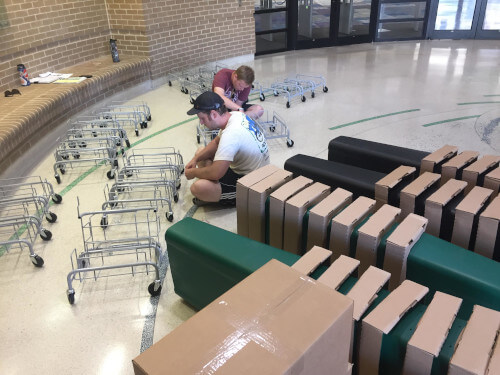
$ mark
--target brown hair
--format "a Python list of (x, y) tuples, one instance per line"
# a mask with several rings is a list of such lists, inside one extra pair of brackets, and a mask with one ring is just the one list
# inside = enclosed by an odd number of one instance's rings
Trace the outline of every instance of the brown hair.
[(235, 71), (237, 79), (239, 80), (243, 80), (245, 82), (249, 85), (250, 85), (254, 82), (255, 76), (254, 72), (252, 68), (248, 66), (242, 65)]

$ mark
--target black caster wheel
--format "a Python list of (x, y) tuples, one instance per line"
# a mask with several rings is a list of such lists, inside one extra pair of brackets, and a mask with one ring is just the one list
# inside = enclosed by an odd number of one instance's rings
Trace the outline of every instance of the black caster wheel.
[(139, 136), (139, 130), (135, 130), (136, 137), (137, 136)]
[(264, 94), (260, 94), (260, 98), (259, 96), (260, 101), (265, 101), (265, 95)]
[(51, 239), (52, 237), (52, 233), (49, 231), (45, 229), (42, 229), (40, 232), (40, 238), (41, 236), (42, 240), (47, 241)]
[(314, 98), (315, 97), (315, 93), (313, 91), (311, 94), (311, 98)]
[(306, 97), (304, 96), (302, 96), (301, 101), (304, 102), (306, 101)]
[(97, 132), (92, 132), (92, 136), (95, 137), (99, 136), (98, 135)]
[(119, 187), (115, 190), (118, 190), (116, 191), (120, 193), (124, 192), (124, 188), (123, 187)]
[(177, 203), (179, 199), (178, 195), (175, 195), (174, 198), (174, 202)]
[(56, 204), (60, 204), (62, 201), (62, 196), (56, 193), (52, 197), (52, 201)]
[(100, 225), (102, 229), (106, 229), (108, 225), (108, 221), (106, 217), (102, 217), (104, 218), (101, 218)]
[(61, 158), (64, 160), (68, 160), (69, 159), (69, 155), (61, 155)]
[(147, 122), (143, 122), (142, 126), (143, 124), (143, 128), (147, 128), (148, 127), (148, 123)]
[(326, 87), (323, 87), (323, 92), (326, 92), (324, 93), (328, 92), (328, 87), (324, 86)]
[(55, 175), (56, 182), (59, 184), (61, 183), (61, 179), (59, 175)]
[(65, 169), (63, 168), (58, 168), (60, 169), (60, 173), (64, 175), (65, 173)]
[(75, 300), (75, 292), (69, 292), (68, 290), (67, 294), (68, 300), (71, 305), (73, 305)]
[(53, 223), (56, 222), (57, 218), (57, 215), (56, 214), (51, 212), (47, 212), (46, 219), (49, 223)]
[(172, 84), (172, 83), (169, 79), (168, 84), (171, 88)]
[(294, 143), (294, 141), (292, 140), (288, 140), (287, 143), (288, 148), (289, 147), (293, 147)]
[(278, 96), (278, 92), (274, 91), (273, 94), (274, 96)]
[(133, 172), (128, 170), (127, 170), (125, 174), (127, 177), (132, 177), (133, 176)]
[(173, 214), (171, 213), (166, 213), (166, 217), (169, 222), (172, 222), (173, 220)]
[(272, 126), (268, 129), (272, 132), (275, 132), (275, 126)]
[(129, 148), (130, 148), (130, 144), (131, 145), (129, 140), (128, 139), (124, 142), (126, 142), (126, 146)]
[(80, 154), (79, 153), (75, 153), (74, 155), (73, 153), (73, 158), (75, 159), (79, 159), (80, 158)]
[(80, 148), (86, 148), (87, 146), (86, 142), (80, 142), (79, 145)]
[(201, 136), (197, 135), (197, 143), (200, 144), (200, 137)]
[(150, 114), (147, 118), (147, 121), (151, 121), (152, 120), (152, 116)]
[(148, 286), (148, 292), (149, 292), (151, 296), (158, 296), (161, 292), (161, 288), (162, 290), (161, 284), (155, 291), (155, 281)]
[(35, 267), (42, 267), (44, 263), (44, 259), (37, 255), (33, 256), (35, 257), (31, 257), (31, 261)]
[(194, 104), (194, 99), (192, 98), (190, 98), (190, 104)]
[(114, 172), (112, 171), (108, 171), (106, 175), (107, 175), (108, 179), (114, 179)]
[(74, 142), (69, 142), (68, 145), (69, 148), (76, 148), (76, 143)]
[(287, 102), (286, 104), (286, 108), (290, 108), (290, 102)]

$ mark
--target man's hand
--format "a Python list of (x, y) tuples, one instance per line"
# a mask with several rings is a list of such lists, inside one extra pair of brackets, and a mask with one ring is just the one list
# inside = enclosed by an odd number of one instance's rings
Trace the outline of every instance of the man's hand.
[[(192, 167), (188, 168), (188, 167), (186, 164), (184, 173), (187, 180), (190, 180), (196, 177), (195, 175), (196, 173), (196, 163), (194, 168)], [(190, 164), (189, 162), (188, 164)]]
[(197, 164), (197, 162), (196, 158), (192, 158), (194, 159), (190, 159), (192, 160), (188, 162), (185, 166), (185, 170), (189, 169), (196, 168)]

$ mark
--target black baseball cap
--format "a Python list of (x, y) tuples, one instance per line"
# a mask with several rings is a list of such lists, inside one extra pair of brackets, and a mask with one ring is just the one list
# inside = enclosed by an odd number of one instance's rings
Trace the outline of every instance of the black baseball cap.
[(187, 112), (188, 115), (194, 115), (202, 111), (216, 110), (222, 107), (224, 103), (223, 99), (217, 94), (211, 91), (207, 91), (199, 95), (194, 101), (194, 107)]

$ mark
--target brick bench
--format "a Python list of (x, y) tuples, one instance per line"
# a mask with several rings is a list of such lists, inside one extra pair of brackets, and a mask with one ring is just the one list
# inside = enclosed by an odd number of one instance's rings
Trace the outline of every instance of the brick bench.
[(71, 73), (75, 76), (84, 75), (91, 75), (93, 77), (77, 84), (33, 84), (27, 87), (17, 87), (23, 95), (15, 95), (11, 97), (0, 96), (0, 174), (40, 138), (65, 120), (86, 108), (112, 95), (150, 79), (150, 72), (151, 60), (146, 57), (121, 56), (121, 62), (113, 63), (110, 56), (104, 56), (87, 62), (63, 69), (62, 73)]

